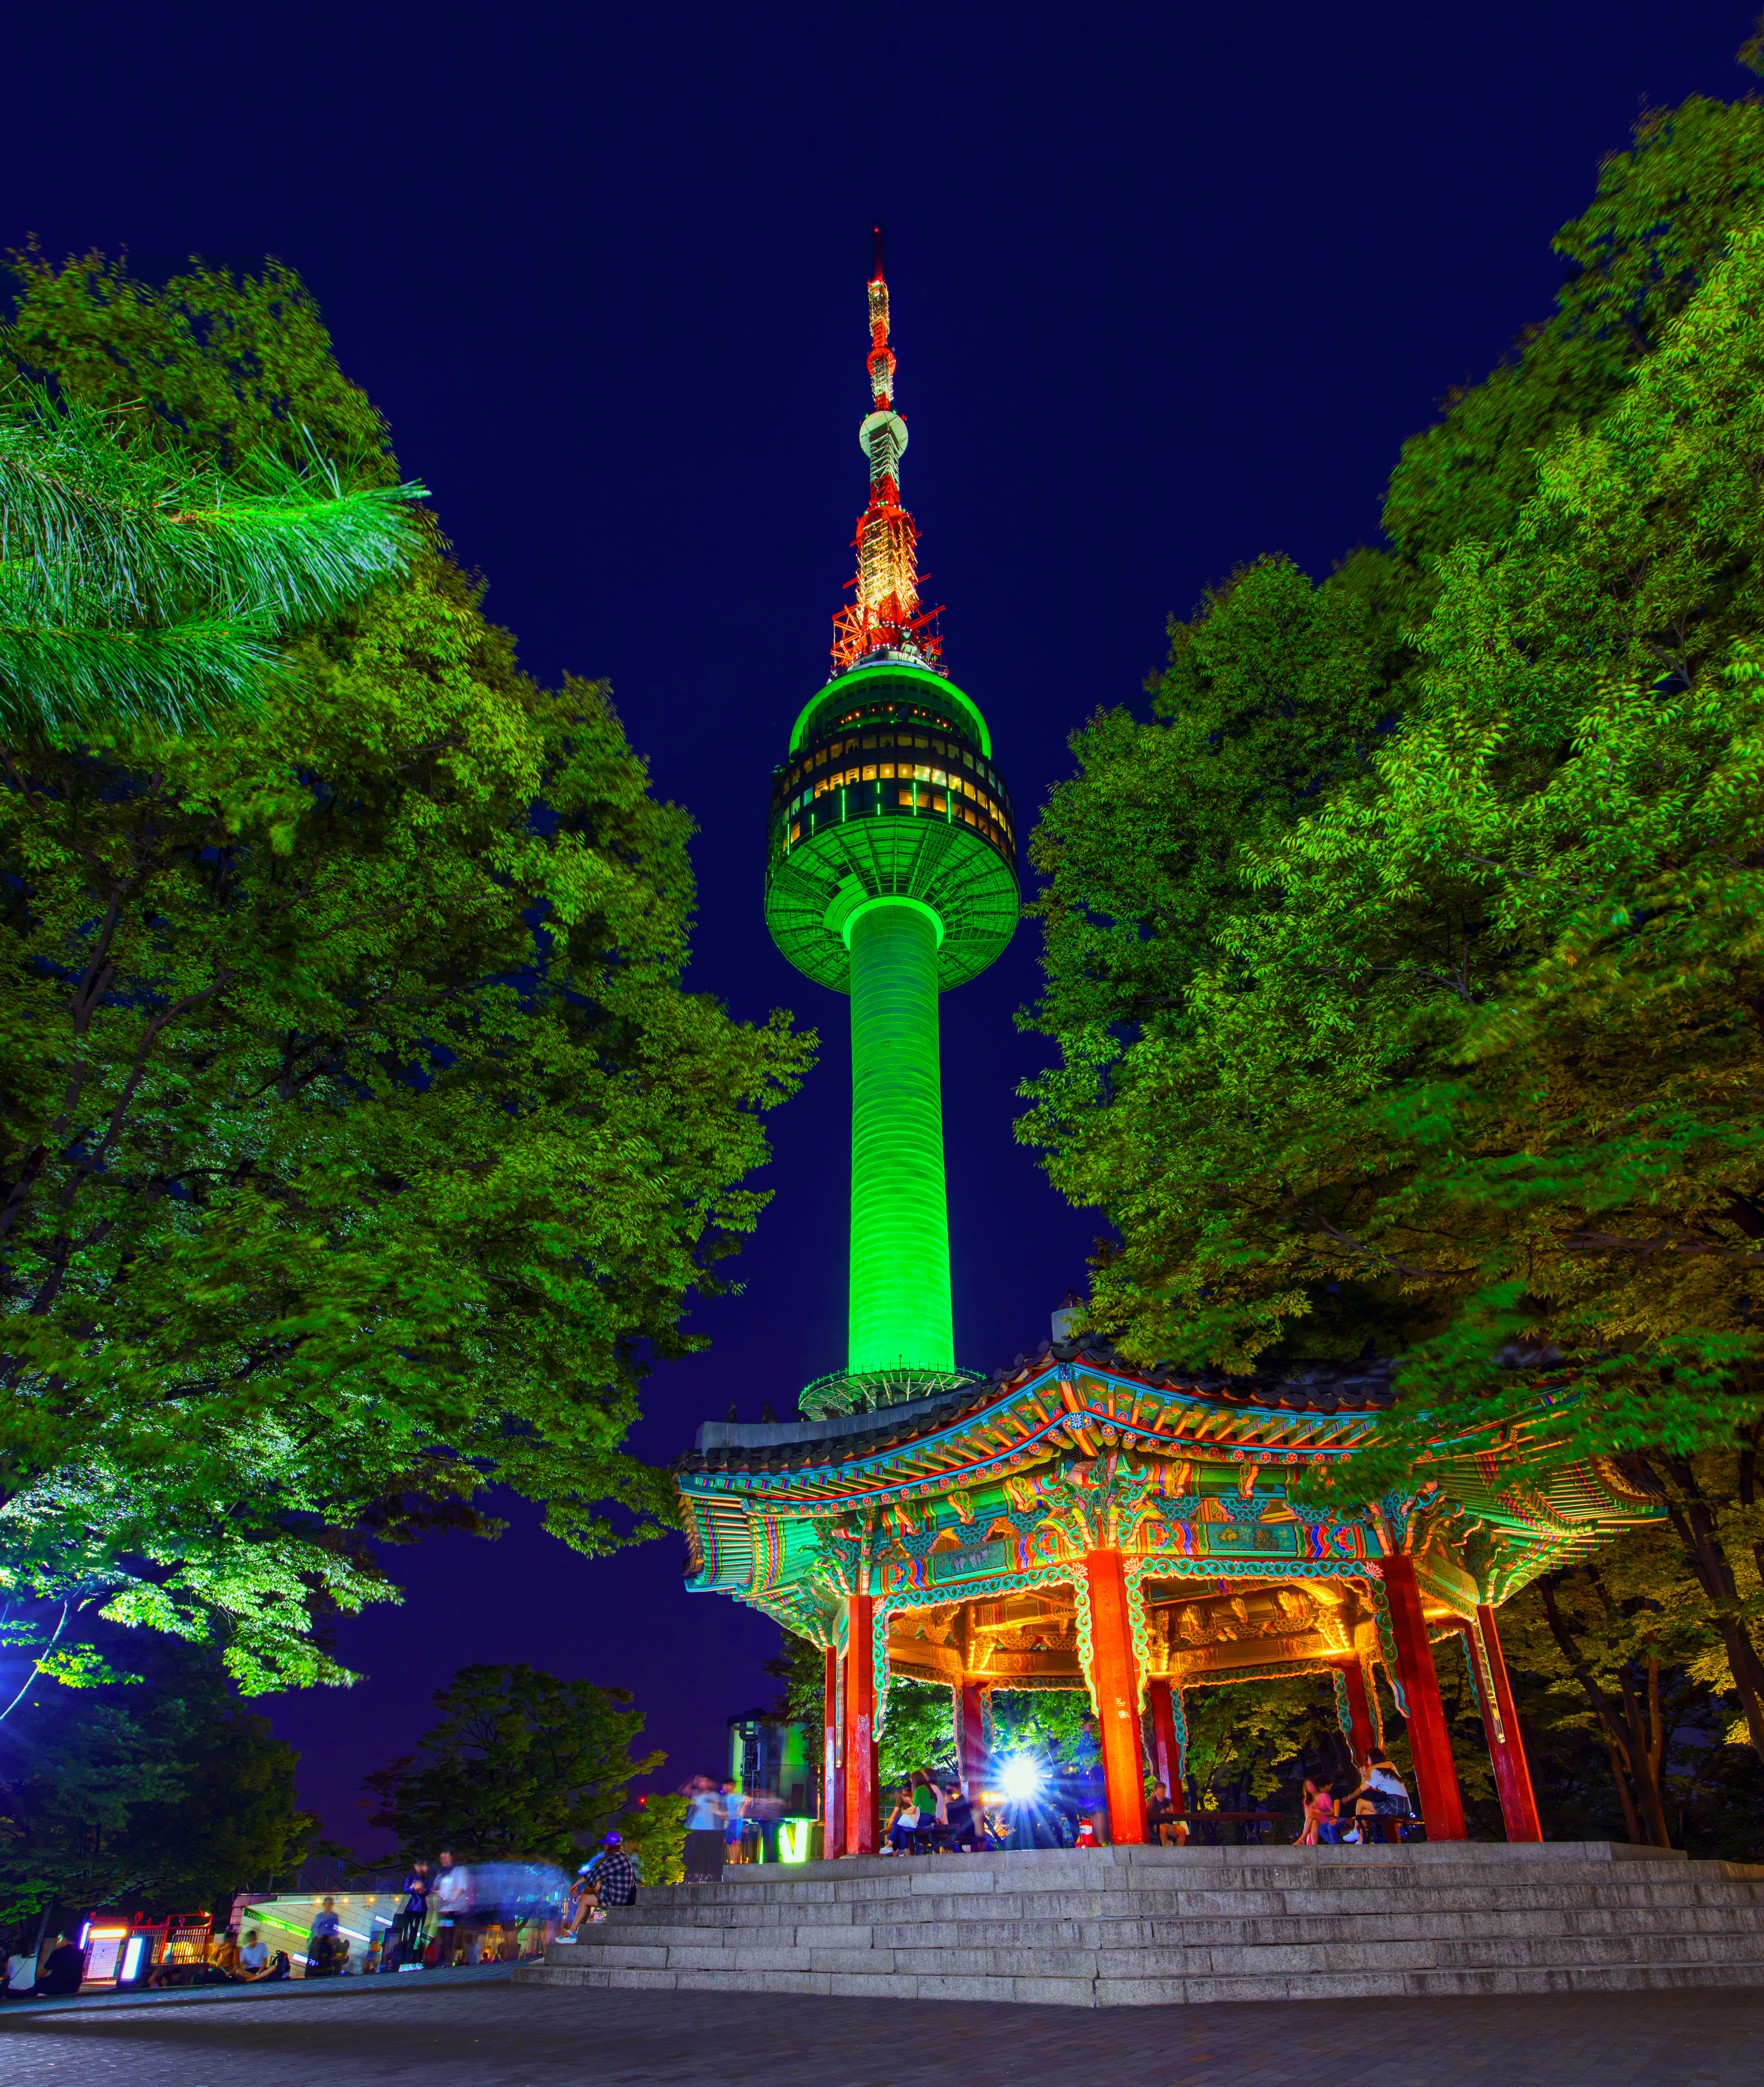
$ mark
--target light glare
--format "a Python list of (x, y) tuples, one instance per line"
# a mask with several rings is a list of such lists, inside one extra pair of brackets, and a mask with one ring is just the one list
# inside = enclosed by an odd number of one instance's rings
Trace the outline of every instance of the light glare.
[(1043, 1784), (1043, 1775), (1039, 1764), (1029, 1756), (1019, 1755), (1010, 1758), (1003, 1763), (998, 1774), (1001, 1790), (1008, 1800), (1020, 1801), (1033, 1799), (1040, 1793)]

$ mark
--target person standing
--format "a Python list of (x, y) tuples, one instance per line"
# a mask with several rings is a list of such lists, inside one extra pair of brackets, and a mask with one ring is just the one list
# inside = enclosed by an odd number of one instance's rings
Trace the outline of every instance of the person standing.
[(739, 1863), (745, 1859), (741, 1841), (749, 1807), (734, 1778), (725, 1778), (721, 1786), (725, 1860)]
[(441, 1850), (429, 1897), (437, 1916), (438, 1967), (451, 1967), (464, 1944), (471, 1890), (469, 1871), (455, 1863), (451, 1850)]
[(685, 1882), (709, 1884), (720, 1881), (724, 1863), (724, 1807), (715, 1785), (708, 1777), (699, 1775), (692, 1778), (681, 1792), (687, 1798), (685, 1847)]
[(1088, 1818), (1090, 1828), (1089, 1842), (1081, 1837), (1076, 1845), (1106, 1845), (1111, 1839), (1099, 1722), (1094, 1713), (1083, 1714), (1078, 1731), (1070, 1738), (1062, 1749), (1062, 1766), (1069, 1778), (1079, 1807)]
[(429, 1865), (421, 1859), (412, 1863), (404, 1884), (404, 1899), (393, 1931), (394, 1948), (382, 1950), (379, 1970), (383, 1973), (400, 1970), (408, 1957), (413, 1957), (421, 1965), (420, 1940), (426, 1914), (429, 1883)]

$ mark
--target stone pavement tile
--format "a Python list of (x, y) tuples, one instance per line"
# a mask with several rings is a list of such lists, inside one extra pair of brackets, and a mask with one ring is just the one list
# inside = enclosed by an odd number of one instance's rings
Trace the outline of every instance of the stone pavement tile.
[(520, 1987), (497, 1984), (438, 1992), (312, 1998), (297, 2006), (223, 2005), (177, 2009), (0, 2015), (0, 2074), (44, 2087), (577, 2087), (584, 2078), (616, 2087), (1070, 2087), (1074, 2078), (1155, 2087), (1757, 2087), (1764, 2079), (1764, 1987), (1566, 1995), (1090, 2009), (958, 2000), (893, 2001), (829, 1996)]

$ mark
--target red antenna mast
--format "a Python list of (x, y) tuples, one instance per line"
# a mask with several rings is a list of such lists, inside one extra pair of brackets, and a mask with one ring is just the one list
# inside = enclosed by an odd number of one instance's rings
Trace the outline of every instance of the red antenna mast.
[(868, 288), (871, 345), (867, 363), (873, 408), (860, 428), (860, 444), (869, 463), (870, 496), (852, 545), (857, 553), (856, 575), (847, 585), (853, 600), (835, 615), (835, 641), (831, 651), (835, 672), (880, 650), (896, 651), (935, 668), (941, 664), (941, 639), (933, 627), (942, 608), (920, 609), (916, 525), (899, 500), (899, 463), (908, 443), (908, 426), (892, 403), (896, 358), (889, 344), (890, 306), (884, 270), (883, 234), (880, 226), (874, 228), (873, 270)]

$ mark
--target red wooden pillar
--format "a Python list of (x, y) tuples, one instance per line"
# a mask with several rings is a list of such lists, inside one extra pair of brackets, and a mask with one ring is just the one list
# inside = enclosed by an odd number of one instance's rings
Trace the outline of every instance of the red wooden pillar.
[(1365, 1671), (1357, 1659), (1342, 1666), (1348, 1697), (1351, 1722), (1350, 1748), (1356, 1765), (1363, 1765), (1375, 1744), (1375, 1731), (1368, 1696)]
[(986, 1766), (983, 1686), (965, 1681), (960, 1688), (958, 1734), (958, 1766), (962, 1790), (972, 1800), (976, 1799), (984, 1784)]
[(845, 1660), (844, 1771), (844, 1825), (843, 1854), (874, 1854), (878, 1843), (876, 1770), (874, 1667), (872, 1634), (873, 1599), (868, 1594), (852, 1594), (847, 1598), (848, 1645)]
[(844, 1853), (844, 1792), (839, 1694), (841, 1679), (839, 1655), (835, 1644), (826, 1648), (823, 1700), (824, 1744), (823, 1748), (822, 1807), (823, 1829), (823, 1858), (832, 1859)]
[(1155, 1769), (1173, 1810), (1179, 1815), (1185, 1812), (1185, 1793), (1183, 1776), (1183, 1752), (1176, 1729), (1171, 1685), (1166, 1679), (1155, 1679), (1149, 1684), (1148, 1695), (1152, 1718)]
[(1085, 1563), (1091, 1614), (1092, 1660), (1090, 1679), (1098, 1708), (1112, 1842), (1140, 1846), (1146, 1842), (1147, 1827), (1139, 1734), (1138, 1677), (1121, 1556), (1117, 1549), (1087, 1551)]
[(1473, 1655), (1480, 1637), (1482, 1658), (1478, 1678), (1485, 1728), (1508, 1842), (1541, 1842), (1544, 1837), (1493, 1608), (1478, 1607), (1470, 1641)]
[(1412, 1561), (1406, 1554), (1386, 1556), (1381, 1562), (1399, 1672), (1407, 1705), (1407, 1730), (1415, 1763), (1420, 1810), (1431, 1841), (1467, 1839), (1461, 1800), (1432, 1650), (1426, 1631)]

